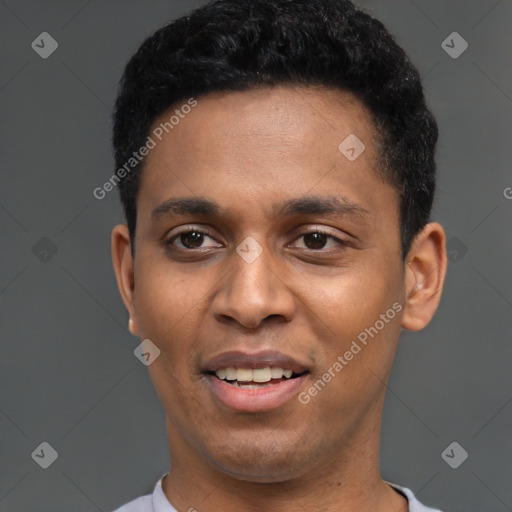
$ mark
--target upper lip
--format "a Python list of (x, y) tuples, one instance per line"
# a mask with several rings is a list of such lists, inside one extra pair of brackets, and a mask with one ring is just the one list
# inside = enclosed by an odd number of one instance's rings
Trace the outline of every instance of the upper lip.
[(307, 371), (307, 367), (291, 357), (274, 350), (266, 350), (256, 352), (232, 351), (224, 352), (209, 359), (204, 366), (204, 372), (214, 372), (220, 369), (229, 367), (253, 369), (269, 367), (278, 367), (291, 370), (297, 374)]

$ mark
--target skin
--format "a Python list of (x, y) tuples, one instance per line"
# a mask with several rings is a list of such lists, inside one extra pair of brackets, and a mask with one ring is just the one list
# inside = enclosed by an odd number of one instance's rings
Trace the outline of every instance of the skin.
[[(215, 93), (198, 99), (198, 105), (148, 154), (137, 201), (137, 223), (134, 261), (127, 226), (118, 224), (112, 232), (113, 262), (121, 295), (130, 315), (130, 331), (142, 340), (149, 337), (162, 353), (147, 369), (166, 412), (168, 439), (172, 466), (162, 488), (176, 510), (218, 511), (309, 510), (356, 512), (406, 512), (406, 499), (383, 481), (379, 472), (379, 435), (385, 390), (401, 329), (420, 330), (429, 323), (439, 303), (446, 270), (445, 233), (439, 223), (429, 223), (416, 237), (404, 263), (401, 257), (397, 191), (377, 176), (377, 141), (367, 109), (348, 92), (319, 88), (282, 86), (270, 89)], [(206, 360), (226, 350), (277, 349), (306, 365), (310, 372), (301, 390), (305, 391), (347, 351), (360, 332), (373, 325), (396, 302), (403, 308), (307, 405), (294, 397), (273, 411), (242, 413), (227, 408), (213, 396), (200, 370)], [(273, 209), (290, 198), (341, 196), (367, 210), (367, 216), (309, 213), (282, 216)], [(191, 197), (213, 200), (222, 208), (219, 215), (165, 213), (152, 217), (152, 211), (171, 197)], [(367, 147), (355, 161), (349, 161), (337, 148), (349, 134), (355, 134)], [(235, 250), (250, 235), (261, 245), (262, 255), (249, 264)], [(335, 238), (310, 235), (317, 227)], [(192, 238), (190, 231), (206, 231), (205, 237)], [(155, 121), (154, 126), (169, 118), (172, 109)], [(183, 239), (176, 233), (189, 232)]]

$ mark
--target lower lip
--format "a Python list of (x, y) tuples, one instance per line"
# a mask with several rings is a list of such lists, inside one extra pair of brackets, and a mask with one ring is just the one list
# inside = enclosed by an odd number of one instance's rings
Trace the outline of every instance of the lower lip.
[(247, 389), (235, 387), (211, 374), (207, 374), (206, 377), (209, 384), (209, 388), (213, 393), (223, 404), (232, 409), (242, 412), (261, 412), (276, 409), (297, 394), (307, 376), (307, 373), (292, 379), (284, 380), (279, 383), (257, 389)]

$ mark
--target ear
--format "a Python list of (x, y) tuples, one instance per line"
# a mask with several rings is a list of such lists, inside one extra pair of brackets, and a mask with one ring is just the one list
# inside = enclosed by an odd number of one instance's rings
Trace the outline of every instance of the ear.
[(120, 224), (113, 228), (111, 239), (112, 259), (119, 291), (130, 316), (129, 324), (129, 329), (132, 335), (138, 336), (138, 326), (133, 302), (135, 285), (134, 280), (134, 265), (131, 250), (131, 244), (128, 227), (124, 224)]
[(437, 223), (429, 223), (416, 236), (406, 259), (405, 278), (405, 309), (402, 319), (402, 327), (408, 330), (415, 331), (421, 330), (429, 323), (437, 308), (441, 297), (447, 267), (446, 238), (444, 231), (441, 225)]

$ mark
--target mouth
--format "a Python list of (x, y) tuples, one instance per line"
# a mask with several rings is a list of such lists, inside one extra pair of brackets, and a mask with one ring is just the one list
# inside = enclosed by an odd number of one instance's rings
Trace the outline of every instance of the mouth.
[(267, 366), (267, 367), (251, 369), (252, 368), (238, 368), (232, 367), (222, 368), (216, 371), (207, 372), (208, 375), (214, 376), (230, 385), (234, 387), (245, 389), (259, 389), (276, 385), (288, 380), (298, 378), (307, 372), (296, 373), (289, 369), (285, 369), (281, 367)]
[(308, 369), (293, 359), (276, 352), (262, 352), (254, 354), (249, 354), (238, 352), (223, 353), (209, 362), (204, 372), (211, 392), (224, 406), (242, 412), (261, 412), (276, 409), (298, 393), (309, 373)]

